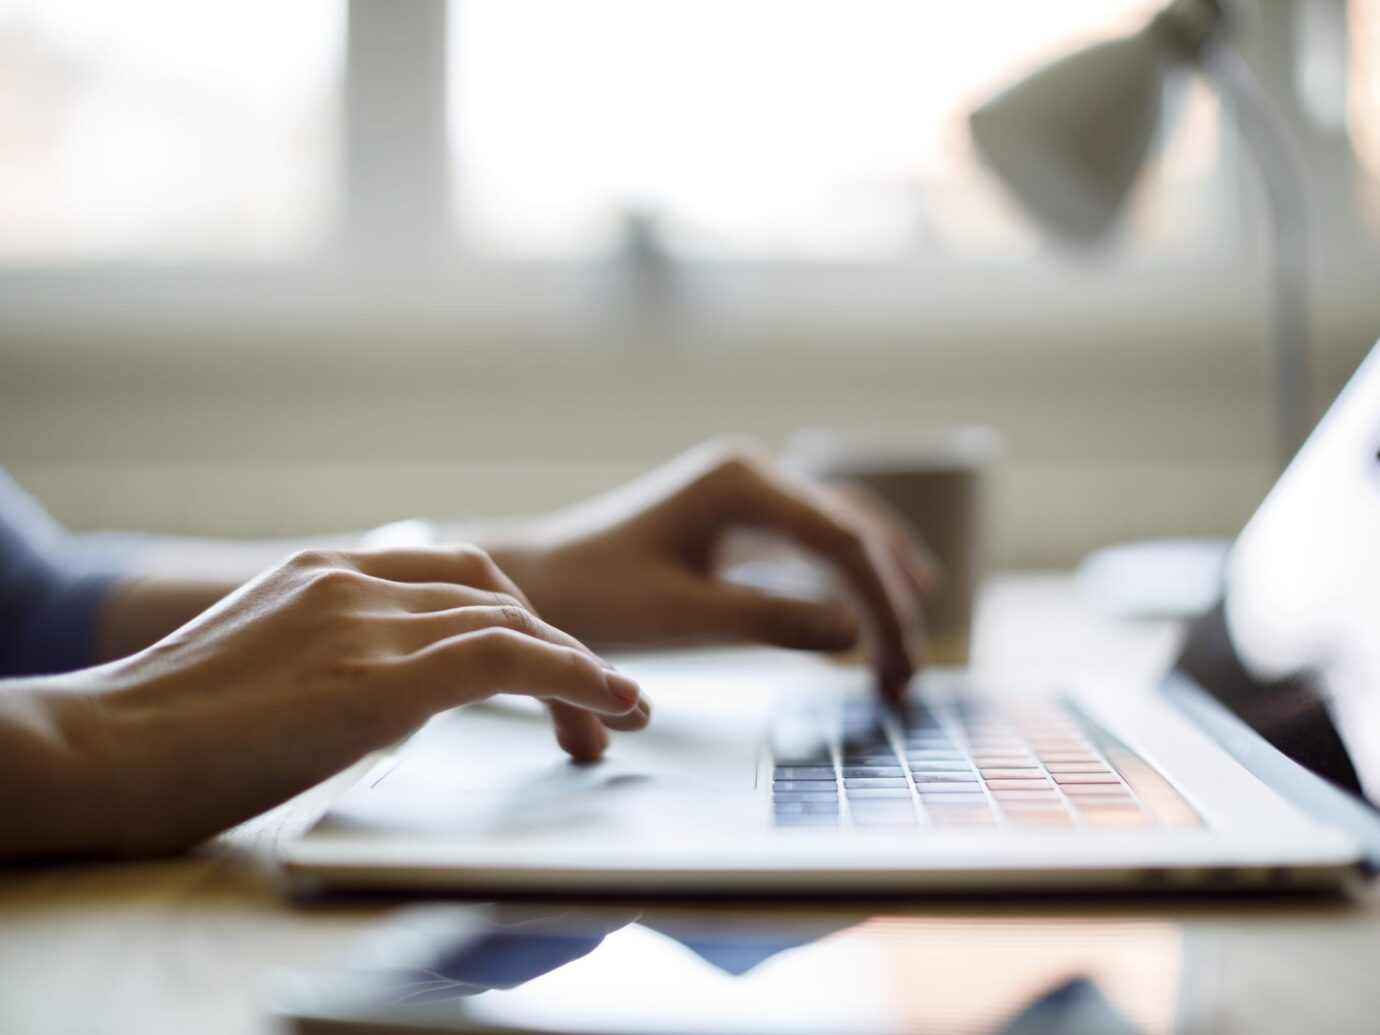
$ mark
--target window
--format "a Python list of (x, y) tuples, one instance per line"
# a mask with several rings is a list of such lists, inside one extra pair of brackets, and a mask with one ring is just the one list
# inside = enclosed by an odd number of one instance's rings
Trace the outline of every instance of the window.
[[(905, 0), (459, 0), (451, 9), (451, 132), (458, 216), (477, 248), (500, 255), (585, 257), (615, 248), (630, 224), (651, 227), (673, 255), (807, 259), (890, 258), (924, 253), (1005, 255), (1035, 247), (1035, 233), (978, 165), (966, 133), (965, 114), (991, 90), (1064, 48), (1142, 23), (1161, 4), (1155, 0), (995, 0), (938, 6)], [(1216, 103), (1200, 83), (1179, 92), (1167, 123), (1172, 133), (1147, 187), (1179, 190), (1173, 205), (1155, 204), (1154, 189), (1143, 190), (1131, 220), (1131, 233), (1146, 248), (1190, 244), (1210, 221), (1203, 193), (1218, 160)]]
[[(319, 270), (341, 254), (403, 278), (458, 261), (598, 259), (649, 239), (672, 259), (816, 262), (935, 260), (983, 264), (1037, 253), (1039, 234), (972, 153), (965, 116), (986, 94), (1065, 49), (1140, 24), (1165, 0), (990, 0), (941, 6), (909, 0), (207, 0), (122, 0), (0, 0), (0, 263), (8, 267), (142, 262), (167, 265), (270, 259)], [(1129, 208), (1122, 253), (1148, 254), (1174, 263), (1231, 240), (1242, 216), (1230, 129), (1202, 77), (1185, 74), (1172, 85), (1161, 145)], [(1306, 109), (1360, 156), (1359, 204), (1370, 204), (1380, 227), (1380, 0), (1293, 0), (1298, 17), (1242, 19), (1258, 52), (1301, 54), (1297, 91)]]
[(263, 257), (297, 253), (322, 239), (333, 215), (336, 192), (335, 109), (344, 25), (342, 0), (237, 0), (236, 4), (149, 0), (96, 3), (86, 0), (0, 0), (0, 248), (0, 262), (29, 264), (81, 260)]
[(1362, 171), (1361, 200), (1374, 232), (1380, 236), (1380, 0), (1347, 0), (1349, 46), (1346, 55), (1349, 74), (1346, 92), (1346, 111), (1348, 130)]

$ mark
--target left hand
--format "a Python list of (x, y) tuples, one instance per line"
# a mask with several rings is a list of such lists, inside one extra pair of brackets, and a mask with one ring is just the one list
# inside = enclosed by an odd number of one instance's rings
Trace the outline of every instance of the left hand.
[[(713, 443), (696, 448), (633, 483), (582, 505), (541, 518), (513, 533), (506, 543), (485, 543), (546, 619), (584, 641), (625, 644), (727, 639), (822, 651), (845, 650), (864, 635), (883, 695), (897, 700), (920, 661), (921, 643), (918, 596), (933, 579), (933, 566), (921, 548), (878, 510), (851, 494), (789, 477), (764, 451), (749, 445)], [(725, 533), (740, 527), (779, 534), (830, 564), (847, 588), (851, 606), (784, 597), (720, 579), (715, 572), (715, 552)]]

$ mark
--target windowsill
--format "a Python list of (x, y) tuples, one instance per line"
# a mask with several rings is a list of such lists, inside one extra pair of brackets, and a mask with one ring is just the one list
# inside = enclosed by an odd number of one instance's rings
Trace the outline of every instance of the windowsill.
[[(409, 273), (384, 263), (206, 265), (193, 267), (87, 266), (0, 270), (3, 360), (12, 378), (98, 380), (103, 384), (212, 376), (254, 384), (301, 372), (348, 384), (366, 376), (399, 384), (450, 370), (529, 368), (535, 357), (548, 369), (579, 369), (596, 353), (643, 370), (778, 368), (783, 361), (817, 371), (856, 369), (861, 353), (880, 372), (897, 365), (943, 370), (946, 377), (1077, 381), (1229, 382), (1257, 376), (1267, 324), (1265, 263), (1261, 257), (1219, 249), (1170, 263), (1115, 255), (1021, 263), (699, 264), (671, 268), (661, 280), (615, 264), (439, 262)], [(1323, 382), (1341, 379), (1380, 330), (1380, 252), (1315, 271), (1312, 303), (1315, 347)]]

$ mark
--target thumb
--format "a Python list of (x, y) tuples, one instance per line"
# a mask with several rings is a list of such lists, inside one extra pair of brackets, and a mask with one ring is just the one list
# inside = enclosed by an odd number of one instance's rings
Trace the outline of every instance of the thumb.
[(810, 601), (767, 593), (731, 582), (712, 580), (703, 584), (697, 593), (694, 608), (698, 634), (735, 639), (794, 649), (826, 651), (842, 651), (854, 646), (859, 636), (858, 620), (848, 608), (839, 603)]

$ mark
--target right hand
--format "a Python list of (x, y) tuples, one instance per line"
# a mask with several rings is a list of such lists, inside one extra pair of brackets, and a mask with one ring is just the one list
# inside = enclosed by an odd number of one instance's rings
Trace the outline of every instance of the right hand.
[(263, 575), (153, 646), (120, 661), (63, 678), (78, 693), (53, 694), (56, 715), (95, 801), (110, 799), (93, 811), (109, 820), (93, 850), (129, 854), (182, 848), (265, 810), (416, 729), (434, 713), (506, 692), (542, 699), (552, 711), (559, 743), (576, 759), (597, 758), (607, 744), (606, 727), (629, 730), (645, 727), (650, 710), (634, 681), (616, 672), (576, 640), (539, 619), (522, 593), (480, 549), (459, 546), (346, 553), (304, 552)]

